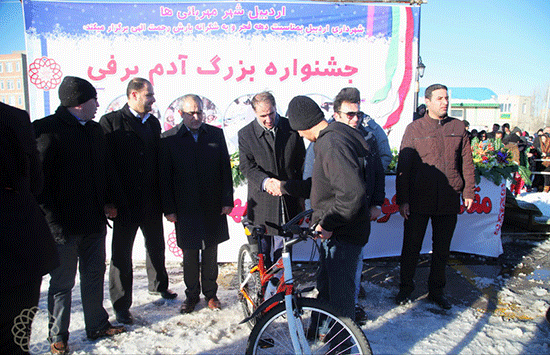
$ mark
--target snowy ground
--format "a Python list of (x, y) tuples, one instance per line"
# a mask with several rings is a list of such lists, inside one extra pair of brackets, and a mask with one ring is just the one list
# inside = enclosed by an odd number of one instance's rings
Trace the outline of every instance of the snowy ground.
[[(550, 240), (542, 238), (538, 240), (508, 240), (505, 253), (515, 254), (487, 262), (482, 258), (474, 259), (473, 265), (462, 265), (448, 268), (468, 281), (471, 290), (451, 289), (454, 307), (448, 311), (442, 311), (424, 300), (424, 295), (404, 306), (397, 306), (392, 302), (398, 288), (394, 278), (397, 261), (379, 264), (376, 278), (362, 282), (368, 296), (360, 302), (369, 315), (369, 321), (362, 328), (370, 342), (375, 354), (550, 354), (550, 325), (543, 319), (550, 302)], [(185, 316), (179, 313), (184, 291), (181, 266), (173, 261), (167, 265), (170, 275), (171, 289), (180, 294), (176, 300), (166, 301), (148, 294), (146, 273), (143, 263), (136, 263), (134, 275), (134, 301), (131, 311), (137, 319), (137, 324), (128, 327), (128, 332), (115, 337), (93, 341), (87, 340), (85, 334), (79, 285), (74, 288), (69, 346), (74, 354), (242, 354), (249, 334), (248, 326), (238, 324), (243, 317), (236, 295), (235, 264), (224, 264), (220, 266), (219, 295), (223, 307), (222, 311), (210, 311), (203, 300), (194, 312)], [(43, 353), (50, 349), (45, 340), (47, 324), (46, 298), (49, 278), (44, 277), (39, 311), (33, 324), (32, 353)], [(545, 215), (550, 215), (550, 194), (535, 193), (521, 198), (538, 205)], [(111, 316), (112, 323), (116, 324), (106, 285), (104, 305)], [(482, 296), (480, 300), (470, 301), (472, 291), (478, 291)]]

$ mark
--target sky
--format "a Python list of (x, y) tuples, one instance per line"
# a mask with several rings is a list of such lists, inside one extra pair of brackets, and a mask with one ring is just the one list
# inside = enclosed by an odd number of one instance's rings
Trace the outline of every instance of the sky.
[[(547, 0), (518, 0), (512, 1), (490, 0), (429, 0), (421, 8), (420, 55), (426, 68), (424, 77), (420, 79), (420, 86), (425, 87), (433, 83), (441, 83), (451, 87), (484, 87), (492, 90), (499, 95), (520, 95), (531, 96), (536, 89), (544, 94), (550, 85), (550, 6)], [(19, 0), (0, 0), (0, 54), (10, 53), (17, 50), (25, 50), (23, 17)], [(147, 0), (134, 0), (139, 3)]]

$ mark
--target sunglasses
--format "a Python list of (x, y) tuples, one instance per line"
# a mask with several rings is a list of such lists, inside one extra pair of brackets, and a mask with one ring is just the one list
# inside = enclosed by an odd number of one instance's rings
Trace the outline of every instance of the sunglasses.
[(349, 120), (352, 120), (356, 115), (358, 119), (363, 119), (365, 115), (364, 113), (360, 111), (356, 112), (347, 112), (337, 111), (341, 114), (342, 114), (346, 115)]

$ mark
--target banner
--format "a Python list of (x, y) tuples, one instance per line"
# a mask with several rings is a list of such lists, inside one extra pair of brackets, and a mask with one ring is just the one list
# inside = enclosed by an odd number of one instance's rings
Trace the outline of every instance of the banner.
[(154, 112), (166, 130), (182, 120), (177, 113), (178, 98), (189, 93), (199, 94), (205, 103), (207, 123), (223, 128), (231, 151), (236, 151), (236, 132), (253, 118), (248, 101), (253, 94), (269, 89), (275, 96), (279, 113), (284, 115), (288, 103), (295, 95), (309, 95), (322, 107), (328, 119), (332, 114), (332, 100), (341, 88), (351, 86), (359, 88), (362, 98), (361, 108), (389, 132), (390, 145), (398, 148), (405, 126), (412, 120), (414, 97), (413, 72), (416, 66), (420, 7), (400, 4), (375, 4), (315, 2), (237, 2), (233, 1), (207, 2), (82, 2), (25, 0), (23, 4), (25, 20), (31, 118), (37, 119), (53, 113), (59, 103), (57, 92), (59, 85), (65, 75), (84, 77), (96, 87), (100, 106), (96, 119), (103, 114), (120, 108), (126, 101), (125, 91), (129, 80), (137, 76), (149, 79), (154, 86), (156, 100)]
[[(483, 177), (480, 183), (475, 190), (474, 204), (470, 210), (465, 211), (463, 206), (462, 211), (458, 216), (457, 224), (451, 245), (451, 251), (496, 257), (503, 253), (501, 238), (501, 229), (504, 217), (504, 212), (506, 189), (504, 184), (498, 186)], [(386, 196), (381, 215), (377, 221), (371, 222), (371, 231), (369, 239), (363, 250), (363, 259), (400, 256), (403, 239), (403, 219), (398, 212), (398, 206), (395, 202), (395, 175), (386, 175)], [(235, 207), (229, 219), (230, 240), (219, 245), (218, 258), (219, 262), (236, 262), (240, 246), (248, 242), (241, 223), (242, 214), (245, 210), (246, 196), (246, 185), (237, 188), (235, 192)], [(164, 227), (167, 243), (166, 260), (181, 261), (182, 251), (178, 248), (173, 224), (165, 220)], [(312, 241), (296, 244), (293, 249), (293, 260), (309, 261), (312, 253)], [(145, 251), (142, 237), (136, 237), (134, 260), (145, 260)], [(431, 253), (432, 237), (431, 224), (429, 224), (422, 247), (421, 254)], [(110, 245), (111, 230), (109, 230), (107, 245)], [(110, 247), (106, 252), (110, 253)]]

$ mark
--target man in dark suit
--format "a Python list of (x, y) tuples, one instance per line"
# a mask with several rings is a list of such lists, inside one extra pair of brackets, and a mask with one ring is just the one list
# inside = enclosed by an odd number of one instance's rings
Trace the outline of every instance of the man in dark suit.
[[(1, 240), (0, 257), (0, 278), (1, 282), (0, 313), (0, 353), (5, 354), (29, 353), (31, 323), (38, 306), (42, 276), (56, 268), (60, 263), (53, 238), (35, 197), (42, 191), (44, 181), (33, 129), (27, 112), (4, 104), (0, 102), (0, 236)], [(28, 317), (16, 318), (25, 315), (27, 311)]]
[(169, 279), (165, 266), (165, 245), (162, 221), (158, 171), (158, 153), (161, 127), (158, 119), (150, 112), (155, 101), (153, 87), (147, 79), (135, 78), (129, 82), (127, 89), (128, 102), (122, 109), (104, 115), (99, 122), (104, 130), (107, 141), (108, 153), (114, 165), (117, 184), (113, 189), (117, 191), (115, 203), (119, 213), (114, 221), (111, 262), (109, 273), (109, 286), (111, 299), (118, 321), (125, 324), (133, 324), (133, 317), (129, 310), (132, 303), (132, 287), (133, 283), (132, 262), (132, 251), (136, 233), (139, 227), (145, 237), (146, 255), (146, 263), (149, 293), (159, 295), (166, 299), (174, 299), (178, 295), (168, 290)]
[[(291, 129), (287, 118), (279, 116), (276, 111), (275, 99), (271, 93), (263, 92), (254, 96), (251, 105), (257, 118), (238, 132), (239, 153), (240, 163), (239, 168), (247, 179), (248, 185), (247, 218), (254, 224), (263, 224), (272, 223), (280, 225), (292, 218), (303, 209), (300, 197), (308, 197), (311, 184), (310, 178), (307, 182), (302, 182), (302, 174), (305, 157), (305, 148), (303, 140), (297, 133)], [(268, 234), (277, 234), (277, 230), (267, 225)]]
[(106, 217), (116, 217), (117, 211), (111, 204), (112, 194), (108, 190), (108, 165), (106, 161), (106, 144), (103, 132), (98, 123), (93, 121), (98, 105), (96, 91), (92, 84), (82, 78), (66, 76), (59, 87), (60, 105), (54, 114), (33, 122), (39, 152), (45, 178), (44, 190), (39, 197), (39, 201), (57, 245), (61, 265), (49, 273), (51, 277), (48, 294), (48, 310), (50, 315), (49, 330), (49, 339), (51, 343), (51, 352), (55, 354), (68, 354), (68, 345), (71, 304), (71, 295), (75, 282), (77, 266), (80, 272), (81, 293), (87, 337), (91, 339), (118, 334), (126, 330), (121, 326), (112, 326), (107, 313), (103, 306), (103, 289), (105, 266)]
[[(201, 288), (210, 309), (221, 309), (221, 304), (216, 295), (218, 287), (216, 280), (218, 275), (217, 256), (218, 244), (229, 239), (227, 215), (231, 213), (233, 205), (233, 190), (230, 160), (223, 131), (219, 128), (204, 123), (203, 102), (199, 96), (190, 94), (184, 97), (180, 105), (179, 112), (182, 117), (181, 123), (163, 134), (161, 141), (161, 185), (163, 210), (167, 219), (175, 224), (178, 245), (183, 251), (183, 263), (186, 299), (182, 304), (181, 313), (191, 313), (200, 299)], [(199, 250), (202, 256), (199, 261)]]

